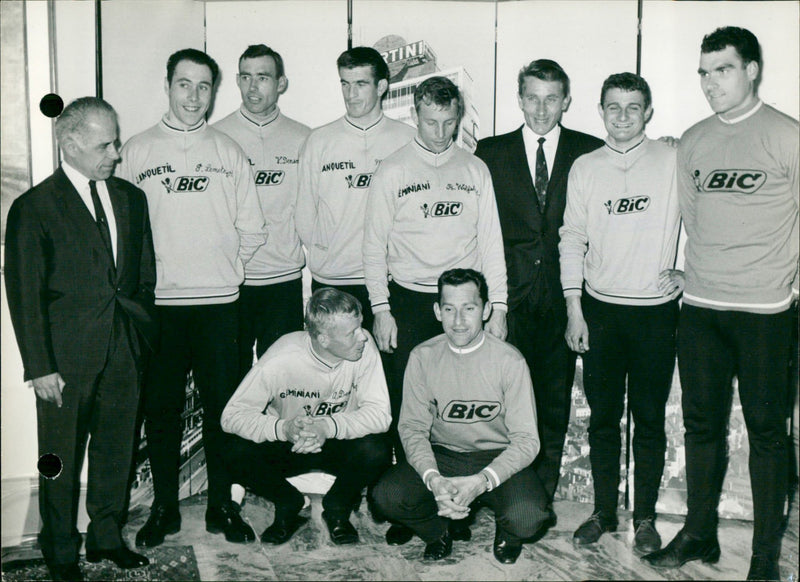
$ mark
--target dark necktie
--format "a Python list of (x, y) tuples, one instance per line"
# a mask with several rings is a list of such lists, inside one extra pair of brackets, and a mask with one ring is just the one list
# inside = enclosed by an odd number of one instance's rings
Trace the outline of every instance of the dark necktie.
[(97, 191), (96, 183), (93, 179), (89, 181), (90, 192), (95, 212), (96, 223), (102, 239), (110, 255), (113, 260), (113, 248), (112, 246), (110, 230), (104, 210)]
[(539, 203), (540, 209), (544, 211), (546, 200), (546, 191), (548, 183), (548, 170), (543, 148), (543, 144), (545, 141), (545, 137), (539, 137), (538, 140), (539, 145), (537, 151), (536, 157), (535, 178), (535, 188)]

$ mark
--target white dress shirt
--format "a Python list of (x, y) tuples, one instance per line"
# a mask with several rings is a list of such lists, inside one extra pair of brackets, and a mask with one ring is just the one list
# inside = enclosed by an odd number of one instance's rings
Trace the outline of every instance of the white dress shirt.
[(556, 126), (549, 132), (543, 136), (541, 136), (533, 132), (527, 124), (524, 124), (522, 131), (525, 150), (532, 181), (535, 185), (536, 181), (535, 175), (537, 151), (539, 146), (538, 139), (544, 137), (545, 141), (542, 145), (547, 165), (548, 177), (548, 181), (551, 177), (560, 133), (560, 125), (556, 124)]
[[(63, 169), (68, 178), (73, 185), (92, 216), (96, 220), (94, 205), (91, 196), (89, 183), (89, 179), (65, 161), (62, 164)], [(112, 252), (115, 264), (117, 259), (117, 227), (114, 213), (110, 198), (105, 181), (96, 181), (96, 185), (99, 198), (105, 213), (110, 233), (112, 248)]]

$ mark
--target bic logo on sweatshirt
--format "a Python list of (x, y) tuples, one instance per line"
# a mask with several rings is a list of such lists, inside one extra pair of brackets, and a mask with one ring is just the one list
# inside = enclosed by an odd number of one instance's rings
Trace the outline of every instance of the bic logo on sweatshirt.
[(282, 183), (285, 175), (285, 172), (281, 170), (262, 170), (255, 173), (255, 184), (258, 186), (274, 186)]
[[(703, 183), (703, 189), (707, 192), (737, 192), (745, 194), (750, 194), (755, 192), (766, 182), (766, 173), (758, 170), (732, 169), (718, 169), (710, 172)], [(695, 171), (695, 176), (699, 175), (699, 171)]]
[(373, 173), (363, 173), (363, 174), (349, 175), (345, 177), (349, 188), (368, 188), (370, 184)]
[(441, 415), (442, 420), (446, 422), (462, 423), (489, 422), (497, 417), (501, 410), (501, 403), (494, 401), (463, 401), (456, 400), (448, 402)]
[(421, 209), (425, 218), (434, 217), (452, 217), (460, 215), (463, 209), (463, 203), (456, 201), (440, 201), (429, 205), (425, 203), (420, 206)]
[(604, 204), (609, 214), (614, 214), (619, 215), (635, 213), (644, 211), (649, 207), (650, 199), (648, 196), (638, 196), (640, 197), (621, 198), (615, 201), (608, 200)]
[(168, 177), (163, 179), (162, 182), (168, 193), (187, 193), (202, 192), (207, 189), (210, 179), (206, 176), (182, 176), (174, 178)]

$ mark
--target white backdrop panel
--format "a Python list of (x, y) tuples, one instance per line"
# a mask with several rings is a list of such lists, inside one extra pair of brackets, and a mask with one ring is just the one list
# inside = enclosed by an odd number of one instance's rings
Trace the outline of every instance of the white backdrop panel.
[(157, 123), (168, 108), (168, 102), (164, 89), (166, 62), (170, 54), (184, 48), (204, 49), (204, 3), (191, 0), (116, 0), (102, 3), (103, 75), (104, 97), (119, 113), (121, 142)]
[(647, 131), (651, 136), (668, 135), (680, 136), (690, 126), (712, 113), (701, 91), (697, 72), (702, 37), (718, 27), (732, 25), (746, 28), (757, 36), (761, 45), (764, 63), (763, 78), (759, 93), (765, 102), (796, 118), (800, 112), (800, 94), (797, 89), (800, 76), (800, 36), (798, 32), (800, 5), (796, 2), (675, 2), (659, 0), (646, 0), (643, 9), (642, 75), (647, 79), (653, 93), (655, 113)]
[(555, 60), (564, 68), (571, 81), (572, 104), (564, 116), (564, 123), (567, 127), (602, 137), (605, 132), (596, 107), (602, 82), (609, 74), (626, 71), (635, 72), (636, 58), (637, 4), (629, 0), (604, 1), (546, 0), (532, 0), (521, 2), (506, 2), (498, 4), (497, 109), (496, 134), (505, 133), (518, 127), (524, 122), (517, 100), (517, 75), (520, 69), (533, 60), (543, 58)]
[(264, 43), (281, 54), (289, 81), (288, 91), (280, 98), (279, 105), (283, 113), (312, 127), (318, 127), (344, 114), (344, 109), (335, 59), (347, 48), (347, 5), (345, 0), (276, 1), (264, 2), (243, 1), (211, 2), (206, 4), (206, 34), (208, 53), (216, 59), (223, 73), (214, 108), (210, 121), (217, 121), (241, 105), (241, 97), (235, 80), (239, 57), (249, 44)]

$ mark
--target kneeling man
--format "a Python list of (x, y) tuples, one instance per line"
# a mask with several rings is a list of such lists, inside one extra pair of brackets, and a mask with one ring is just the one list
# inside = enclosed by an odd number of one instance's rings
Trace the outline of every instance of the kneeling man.
[[(405, 374), (402, 404), (398, 429), (407, 460), (389, 470), (374, 489), (374, 502), (386, 516), (409, 527), (427, 543), (424, 559), (438, 560), (452, 553), (452, 539), (469, 539), (468, 529), (451, 527), (450, 521), (466, 519), (475, 500), (494, 509), (496, 524), (494, 555), (500, 563), (513, 564), (520, 554), (522, 539), (533, 536), (547, 518), (546, 495), (531, 465), (540, 448), (530, 374), (524, 358), (516, 348), (483, 331), (483, 324), (491, 313), (486, 282), (482, 274), (471, 269), (452, 269), (442, 274), (438, 281), (438, 298), (433, 309), (445, 332), (419, 345), (412, 351)], [(451, 535), (451, 530), (459, 531), (459, 535)]]
[(305, 315), (306, 331), (285, 334), (271, 346), (246, 376), (224, 409), (221, 420), (223, 430), (240, 436), (230, 454), (231, 470), (236, 480), (275, 504), (275, 521), (260, 535), (263, 543), (284, 544), (306, 520), (297, 516), (304, 503), (303, 495), (285, 479), (317, 468), (336, 476), (336, 480), (323, 499), (323, 518), (335, 545), (358, 542), (358, 533), (348, 519), (365, 486), (375, 481), (391, 462), (389, 446), (384, 434), (390, 425), (389, 398), (378, 351), (373, 340), (362, 327), (361, 305), (351, 294), (331, 288), (320, 288), (309, 299)]

